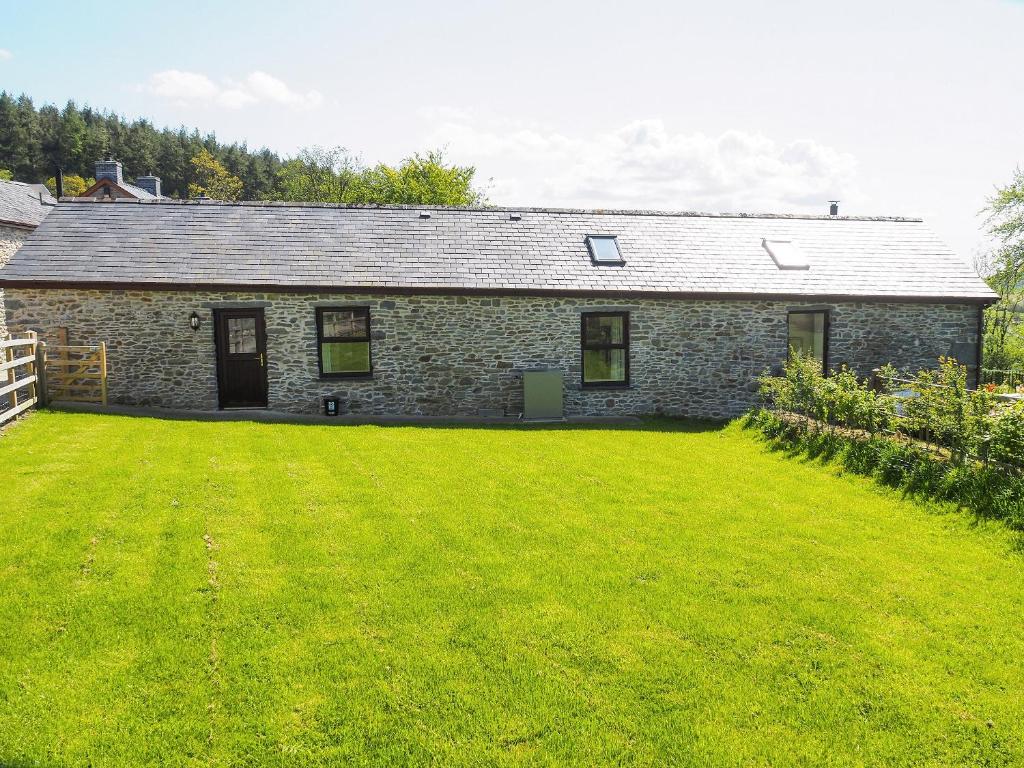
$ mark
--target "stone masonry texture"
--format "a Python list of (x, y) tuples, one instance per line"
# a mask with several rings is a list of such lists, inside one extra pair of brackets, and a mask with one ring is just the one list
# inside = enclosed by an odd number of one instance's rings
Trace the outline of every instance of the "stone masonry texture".
[[(566, 416), (595, 416), (659, 414), (714, 418), (735, 417), (756, 403), (756, 378), (764, 369), (780, 367), (787, 354), (787, 312), (793, 309), (828, 309), (831, 313), (829, 365), (848, 364), (862, 375), (887, 362), (904, 369), (933, 368), (939, 356), (972, 348), (977, 339), (977, 306), (966, 304), (844, 302), (633, 299), (459, 295), (246, 293), (42, 288), (7, 288), (7, 319), (12, 331), (35, 330), (52, 341), (57, 328), (66, 327), (70, 344), (108, 343), (109, 399), (119, 404), (209, 410), (218, 406), (213, 311), (217, 308), (262, 307), (266, 317), (269, 408), (294, 413), (318, 413), (324, 396), (339, 396), (342, 414), (368, 415), (474, 416), (485, 410), (517, 414), (522, 410), (522, 370), (547, 368), (564, 371)], [(320, 307), (369, 307), (371, 314), (373, 376), (363, 379), (321, 379), (318, 374), (315, 308)], [(601, 310), (630, 312), (630, 387), (625, 389), (581, 389), (580, 313)], [(188, 326), (193, 310), (202, 318), (198, 332)]]
[[(23, 229), (11, 227), (0, 224), (0, 268), (7, 264), (11, 257), (25, 239), (29, 233)], [(4, 289), (0, 286), (0, 339), (7, 334), (5, 315)]]

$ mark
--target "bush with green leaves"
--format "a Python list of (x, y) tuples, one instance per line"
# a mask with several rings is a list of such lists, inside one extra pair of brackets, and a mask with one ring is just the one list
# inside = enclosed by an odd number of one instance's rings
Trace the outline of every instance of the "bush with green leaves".
[(751, 413), (748, 423), (762, 432), (772, 444), (791, 453), (799, 452), (812, 458), (837, 464), (847, 471), (874, 478), (880, 483), (920, 498), (955, 504), (981, 517), (1002, 520), (1015, 529), (1024, 530), (1024, 476), (1001, 465), (972, 462), (958, 465), (946, 460), (916, 443), (881, 435), (870, 435), (864, 432), (816, 431), (799, 422), (784, 418), (777, 412), (762, 410)]
[(997, 461), (1010, 464), (1019, 464), (1024, 462), (1024, 402), (1020, 402), (1010, 408), (1004, 408), (993, 423), (989, 443), (989, 457)]
[(891, 398), (881, 396), (857, 377), (856, 373), (845, 366), (827, 376), (823, 374), (821, 362), (812, 357), (795, 356), (785, 365), (782, 376), (776, 377), (766, 373), (759, 378), (761, 399), (767, 406), (819, 420), (823, 426), (840, 425), (873, 433), (890, 428), (895, 412)]
[(919, 371), (912, 380), (887, 381), (886, 388), (891, 392), (897, 389), (909, 390), (912, 394), (905, 402), (905, 417), (898, 426), (901, 432), (924, 439), (949, 450), (954, 461), (959, 464), (971, 457), (981, 455), (983, 446), (1000, 412), (993, 394), (984, 389), (970, 390), (967, 385), (967, 369), (951, 358), (940, 358), (937, 369)]
[(760, 394), (765, 407), (751, 415), (751, 423), (772, 440), (821, 458), (840, 461), (850, 471), (873, 476), (886, 484), (914, 493), (967, 507), (984, 516), (1001, 518), (1020, 528), (1024, 526), (1024, 446), (1024, 403), (1006, 403), (987, 390), (968, 389), (966, 369), (950, 359), (940, 359), (938, 367), (906, 377), (889, 365), (878, 372), (876, 380), (863, 380), (846, 367), (825, 376), (818, 359), (795, 357), (787, 363), (781, 376), (766, 374), (760, 378)]
[(1024, 429), (1024, 415), (1020, 409), (1001, 402), (991, 391), (969, 389), (967, 369), (951, 359), (940, 358), (936, 369), (919, 371), (915, 376), (904, 376), (890, 366), (880, 369), (876, 381), (860, 379), (854, 371), (844, 367), (824, 375), (819, 361), (810, 357), (795, 357), (785, 365), (782, 376), (763, 375), (760, 379), (760, 395), (767, 407), (811, 418), (817, 422), (812, 429), (826, 429), (836, 426), (865, 431), (871, 434), (894, 433), (946, 450), (955, 464), (962, 464), (972, 458), (999, 457), (998, 461), (1024, 465), (1024, 454), (1014, 436)]

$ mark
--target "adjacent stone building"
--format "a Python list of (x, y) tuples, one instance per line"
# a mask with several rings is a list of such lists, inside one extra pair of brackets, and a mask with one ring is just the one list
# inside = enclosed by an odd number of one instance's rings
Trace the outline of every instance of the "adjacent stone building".
[(125, 180), (121, 163), (108, 154), (106, 158), (95, 163), (95, 182), (82, 193), (80, 197), (99, 199), (127, 199), (150, 200), (162, 198), (161, 180), (158, 176), (149, 175), (137, 177), (134, 184)]
[[(40, 223), (56, 202), (45, 186), (0, 180), (0, 269), (6, 264), (28, 236)], [(4, 292), (0, 285), (0, 338), (5, 337), (7, 332), (5, 316)]]
[(946, 248), (919, 220), (825, 216), (761, 216), (535, 209), (366, 208), (307, 204), (81, 200), (62, 203), (0, 274), (10, 299), (7, 313), (10, 326), (85, 344), (107, 342), (112, 402), (203, 410), (238, 407), (312, 413), (324, 410), (326, 397), (339, 412), (362, 415), (530, 415), (523, 375), (537, 369), (559, 373), (566, 416), (668, 413), (700, 417), (732, 417), (753, 405), (758, 373), (781, 365), (792, 348), (818, 357), (826, 369), (847, 364), (864, 373), (887, 362), (908, 369), (934, 366), (939, 356), (951, 354), (970, 366), (977, 365), (981, 308), (995, 297), (969, 266)]

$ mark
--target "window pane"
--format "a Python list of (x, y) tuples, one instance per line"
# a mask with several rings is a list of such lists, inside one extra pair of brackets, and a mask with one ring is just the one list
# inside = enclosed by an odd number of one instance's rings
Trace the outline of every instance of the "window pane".
[(620, 344), (624, 342), (624, 317), (618, 316), (586, 315), (585, 320), (585, 344)]
[(604, 350), (583, 350), (583, 380), (587, 383), (624, 383), (626, 379), (626, 349), (606, 349)]
[(610, 236), (590, 236), (588, 239), (594, 261), (601, 262), (621, 262), (622, 258), (615, 238)]
[(322, 318), (322, 334), (324, 338), (337, 337), (344, 337), (367, 338), (366, 327), (366, 310), (349, 310), (335, 311), (323, 311)]
[(812, 356), (824, 363), (825, 319), (825, 313), (790, 313), (789, 318), (789, 346), (791, 354), (802, 356)]
[(370, 347), (369, 342), (335, 342), (321, 344), (322, 366), (324, 373), (368, 373), (370, 369)]
[(257, 350), (256, 329), (256, 318), (227, 318), (228, 347), (231, 354), (255, 354)]

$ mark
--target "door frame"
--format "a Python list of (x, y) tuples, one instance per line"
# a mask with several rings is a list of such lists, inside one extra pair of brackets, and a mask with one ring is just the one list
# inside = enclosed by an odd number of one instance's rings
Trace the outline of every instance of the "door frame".
[[(213, 309), (218, 397), (218, 406), (220, 410), (236, 408), (266, 408), (268, 404), (268, 395), (269, 391), (267, 371), (267, 342), (264, 310), (261, 306), (260, 307)], [(257, 352), (262, 355), (261, 375), (262, 395), (262, 403), (240, 405), (224, 405), (225, 374), (227, 359), (224, 350), (226, 342), (223, 331), (226, 320), (232, 317), (254, 317), (256, 321)]]

